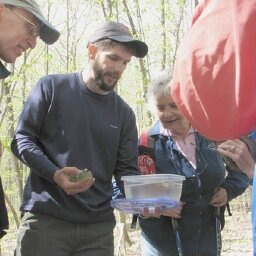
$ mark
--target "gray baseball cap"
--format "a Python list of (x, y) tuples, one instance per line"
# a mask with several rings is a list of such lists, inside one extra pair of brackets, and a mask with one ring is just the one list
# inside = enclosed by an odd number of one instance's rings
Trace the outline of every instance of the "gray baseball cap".
[(133, 38), (132, 34), (131, 33), (128, 28), (124, 24), (117, 22), (112, 21), (108, 21), (101, 25), (93, 32), (89, 38), (87, 45), (106, 39), (111, 39), (115, 41), (130, 45), (134, 50), (134, 56), (141, 58), (145, 57), (148, 52), (148, 48), (147, 44), (139, 40)]
[(43, 15), (38, 4), (33, 0), (0, 0), (0, 3), (14, 6), (20, 8), (25, 9), (25, 10), (30, 12), (31, 13), (42, 22), (42, 26), (40, 32), (40, 38), (47, 44), (51, 44), (55, 43), (58, 39), (60, 35), (60, 34), (46, 19)]

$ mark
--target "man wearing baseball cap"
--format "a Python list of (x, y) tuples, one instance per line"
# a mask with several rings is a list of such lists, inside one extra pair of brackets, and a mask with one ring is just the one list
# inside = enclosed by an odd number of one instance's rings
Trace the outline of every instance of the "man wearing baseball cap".
[[(38, 36), (47, 44), (53, 44), (59, 37), (59, 33), (43, 16), (37, 3), (32, 0), (0, 0), (0, 59), (5, 62), (10, 63), (14, 63), (17, 57), (18, 57), (29, 48), (33, 49), (36, 45), (36, 41)], [(6, 207), (4, 200), (4, 194), (2, 184), (0, 178), (0, 239), (6, 234), (5, 230), (8, 229), (9, 224), (8, 221), (8, 217)], [(0, 60), (0, 79), (6, 78), (10, 73)]]
[(93, 44), (100, 41), (104, 41), (106, 39), (110, 39), (112, 40), (128, 46), (132, 49), (133, 49), (133, 55), (136, 57), (141, 58), (145, 57), (148, 51), (148, 48), (146, 44), (140, 40), (134, 39), (128, 27), (121, 23), (112, 21), (110, 21), (103, 24), (96, 29), (89, 37), (88, 44), (87, 42), (87, 47), (91, 44)]
[[(16, 252), (16, 256), (37, 256), (55, 255), (68, 256), (110, 256), (114, 255), (113, 231), (115, 224), (113, 209), (110, 205), (112, 194), (112, 179), (114, 175), (119, 186), (121, 176), (139, 174), (137, 167), (137, 141), (138, 137), (134, 112), (131, 108), (114, 90), (125, 69), (133, 56), (141, 58), (145, 57), (148, 51), (147, 44), (133, 37), (127, 26), (118, 22), (109, 21), (99, 26), (89, 38), (87, 46), (89, 59), (86, 69), (81, 72), (69, 74), (56, 74), (41, 78), (29, 96), (19, 120), (11, 145), (12, 152), (30, 168), (30, 174), (26, 182), (23, 201), (21, 209), (24, 213), (19, 231)], [(84, 173), (79, 170), (89, 169), (94, 177), (88, 176), (83, 178)], [(76, 178), (74, 182), (73, 174)]]

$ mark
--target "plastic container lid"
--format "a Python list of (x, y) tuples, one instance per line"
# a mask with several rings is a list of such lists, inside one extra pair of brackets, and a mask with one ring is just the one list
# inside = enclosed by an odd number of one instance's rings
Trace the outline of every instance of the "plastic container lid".
[(122, 198), (124, 199), (115, 199), (111, 201), (111, 206), (117, 210), (125, 213), (132, 214), (143, 214), (146, 207), (149, 211), (150, 210), (154, 211), (156, 207), (159, 207), (162, 212), (166, 211), (170, 209), (175, 209), (179, 207), (179, 202), (176, 201), (169, 198), (158, 198), (138, 199), (128, 199)]
[(150, 183), (169, 182), (183, 182), (181, 181), (185, 180), (185, 176), (173, 174), (152, 174), (148, 175), (138, 175), (126, 176), (122, 176), (121, 179), (122, 180), (125, 182), (126, 182), (133, 183), (131, 182), (138, 183)]

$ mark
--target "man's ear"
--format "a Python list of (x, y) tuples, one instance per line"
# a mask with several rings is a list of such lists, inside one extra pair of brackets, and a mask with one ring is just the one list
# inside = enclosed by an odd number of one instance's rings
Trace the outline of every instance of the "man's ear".
[(88, 49), (88, 54), (90, 59), (94, 59), (96, 55), (98, 49), (97, 48), (94, 44), (89, 44)]

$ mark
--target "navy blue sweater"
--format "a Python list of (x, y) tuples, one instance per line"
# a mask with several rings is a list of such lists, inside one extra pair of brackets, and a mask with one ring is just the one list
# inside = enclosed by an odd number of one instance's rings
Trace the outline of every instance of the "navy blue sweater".
[[(112, 178), (114, 174), (119, 182), (122, 175), (138, 174), (137, 165), (137, 132), (135, 116), (131, 108), (113, 91), (106, 95), (95, 94), (87, 89), (80, 73), (64, 75), (52, 75), (44, 77), (38, 81), (28, 98), (23, 111), (21, 114), (11, 146), (13, 153), (31, 169), (25, 187), (23, 202), (21, 206), (22, 211), (38, 212), (52, 215), (65, 220), (77, 223), (98, 222), (113, 219), (113, 210), (110, 205), (112, 190)], [(87, 168), (91, 170), (96, 180), (92, 187), (88, 190), (73, 196), (68, 195), (54, 183), (53, 176), (56, 170), (68, 166), (82, 169)]]

